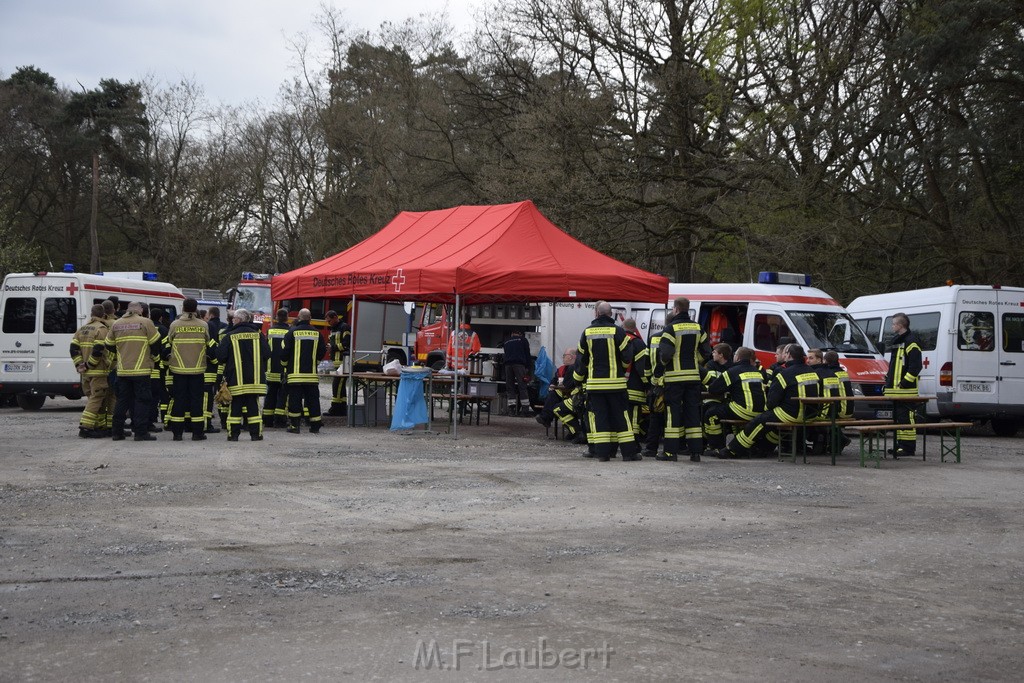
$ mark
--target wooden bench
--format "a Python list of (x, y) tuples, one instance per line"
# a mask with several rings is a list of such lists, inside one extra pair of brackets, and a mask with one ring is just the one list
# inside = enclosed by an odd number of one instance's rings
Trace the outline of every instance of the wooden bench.
[[(790, 455), (795, 464), (797, 457), (798, 444), (806, 439), (808, 428), (825, 429), (829, 431), (829, 453), (831, 457), (831, 463), (834, 467), (836, 463), (836, 456), (842, 451), (842, 429), (847, 428), (854, 429), (858, 428), (875, 427), (888, 428), (893, 424), (891, 419), (839, 419), (833, 420), (817, 418), (801, 422), (769, 422), (766, 426), (774, 428), (780, 431), (786, 430), (792, 432)], [(780, 462), (785, 456), (780, 444), (779, 458)], [(803, 462), (807, 463), (807, 453), (804, 447), (803, 454)]]
[[(449, 401), (448, 412), (450, 422), (455, 405), (462, 404), (469, 406), (469, 424), (473, 424), (474, 405), (475, 407), (476, 421), (476, 425), (480, 425), (480, 413), (485, 411), (489, 415), (485, 424), (490, 424), (491, 404), (495, 397), (466, 394), (457, 394), (455, 404), (451, 403), (451, 394), (443, 394), (435, 393), (431, 395), (431, 420), (435, 419), (433, 411), (435, 401)], [(459, 419), (461, 425), (463, 416), (460, 410)]]
[[(869, 425), (851, 428), (860, 435), (860, 465), (866, 468), (866, 458), (873, 458), (876, 463), (876, 468), (880, 468), (880, 460), (885, 457), (888, 444), (887, 432), (900, 430), (922, 432), (924, 437), (922, 445), (922, 460), (926, 460), (927, 431), (938, 431), (940, 438), (940, 462), (944, 462), (947, 455), (953, 457), (957, 463), (961, 463), (961, 429), (973, 426), (972, 422), (923, 422), (910, 424)], [(881, 449), (877, 448), (876, 439), (881, 436)], [(947, 444), (946, 435), (952, 436), (952, 443)]]

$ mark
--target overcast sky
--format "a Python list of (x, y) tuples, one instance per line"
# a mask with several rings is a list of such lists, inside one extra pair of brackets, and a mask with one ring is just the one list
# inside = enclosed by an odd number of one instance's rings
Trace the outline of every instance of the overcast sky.
[(315, 33), (312, 24), (323, 3), (341, 9), (346, 24), (356, 31), (376, 29), (383, 21), (400, 21), (424, 12), (437, 13), (446, 9), (451, 23), (462, 32), (473, 27), (472, 10), (482, 3), (477, 0), (249, 0), (0, 0), (0, 76), (7, 78), (18, 67), (32, 65), (51, 75), (63, 86), (95, 88), (101, 78), (139, 81), (152, 75), (162, 86), (190, 77), (203, 87), (209, 101), (236, 104), (258, 99), (265, 105), (272, 104), (280, 85), (289, 77), (293, 54), (288, 50), (289, 39), (301, 32)]

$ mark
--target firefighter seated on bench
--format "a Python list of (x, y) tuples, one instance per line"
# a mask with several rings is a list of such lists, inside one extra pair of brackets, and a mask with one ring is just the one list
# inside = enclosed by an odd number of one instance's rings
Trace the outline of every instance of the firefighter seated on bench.
[(819, 397), (819, 376), (805, 361), (805, 351), (796, 343), (787, 345), (784, 354), (784, 365), (774, 376), (767, 394), (766, 410), (749, 422), (739, 434), (730, 442), (726, 451), (721, 457), (734, 458), (749, 456), (753, 451), (761, 455), (781, 445), (779, 431), (767, 426), (769, 422), (800, 424), (817, 415), (817, 408), (802, 403), (796, 398)]
[(566, 349), (562, 355), (563, 364), (557, 369), (548, 387), (548, 391), (543, 408), (536, 417), (536, 421), (547, 429), (556, 418), (563, 424), (565, 440), (574, 440), (581, 436), (580, 411), (575, 407), (584, 405), (579, 396), (581, 389), (573, 377), (573, 369), (576, 362), (577, 352), (575, 348), (571, 347)]
[[(767, 400), (764, 386), (764, 372), (756, 363), (756, 355), (753, 349), (746, 347), (739, 347), (734, 354), (734, 363), (725, 371), (719, 374), (708, 386), (708, 390), (711, 394), (725, 396), (721, 401), (706, 404), (704, 419), (710, 456), (722, 458), (730, 457), (730, 452), (725, 448), (726, 437), (720, 423), (721, 420), (738, 420), (749, 421), (754, 419), (766, 409)], [(717, 434), (707, 426), (717, 421), (720, 428)]]

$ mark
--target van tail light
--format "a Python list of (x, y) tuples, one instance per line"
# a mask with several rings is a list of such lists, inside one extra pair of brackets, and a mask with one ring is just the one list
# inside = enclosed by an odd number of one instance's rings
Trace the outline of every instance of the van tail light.
[(948, 387), (952, 386), (953, 375), (952, 366), (952, 362), (947, 362), (942, 365), (939, 374), (939, 385), (942, 386)]

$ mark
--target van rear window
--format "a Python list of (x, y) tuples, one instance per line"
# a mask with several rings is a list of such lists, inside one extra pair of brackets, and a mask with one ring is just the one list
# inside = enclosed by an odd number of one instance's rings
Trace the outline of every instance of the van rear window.
[(37, 302), (36, 298), (16, 297), (11, 297), (6, 300), (4, 308), (3, 332), (11, 334), (27, 334), (36, 332)]
[(959, 316), (958, 323), (957, 345), (959, 350), (994, 351), (995, 318), (993, 313), (986, 311), (962, 311)]

